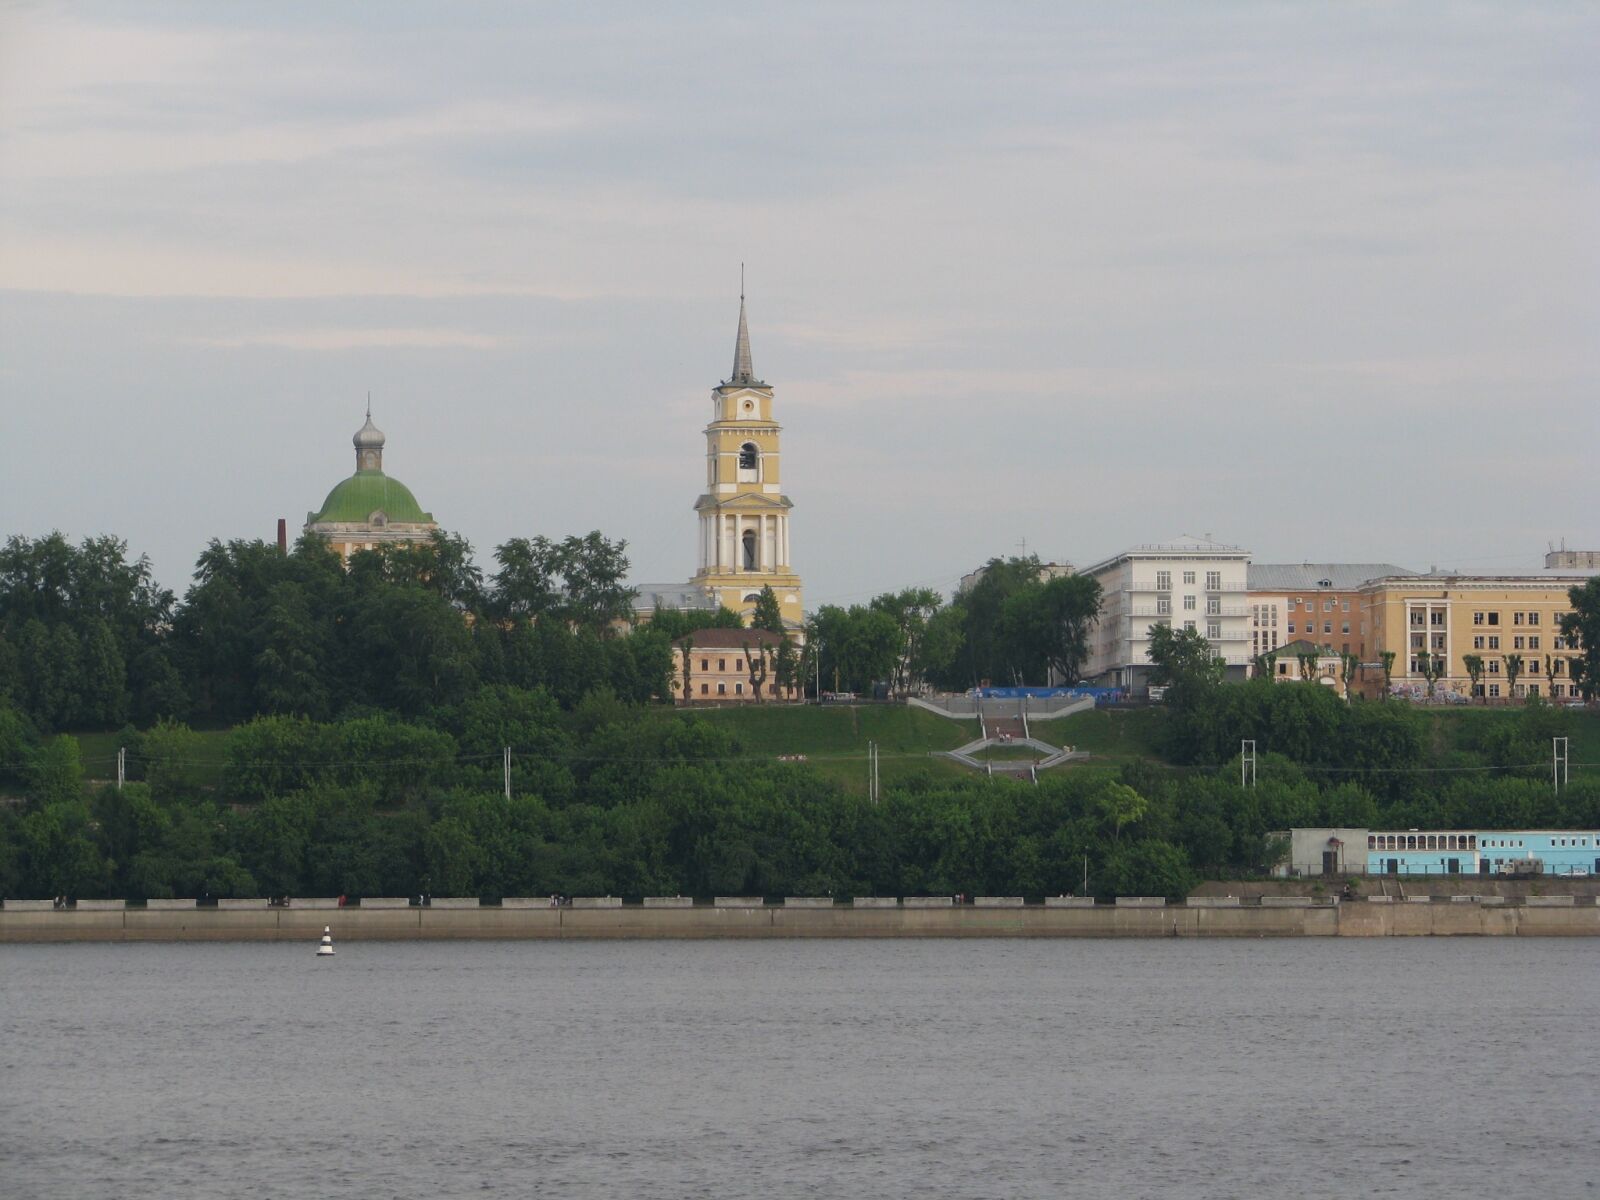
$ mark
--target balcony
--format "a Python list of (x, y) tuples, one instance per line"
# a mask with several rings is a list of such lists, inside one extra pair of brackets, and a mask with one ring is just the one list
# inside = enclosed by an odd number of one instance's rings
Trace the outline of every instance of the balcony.
[(1241, 642), (1250, 640), (1252, 634), (1248, 631), (1223, 630), (1218, 637), (1207, 638), (1208, 641), (1217, 642)]

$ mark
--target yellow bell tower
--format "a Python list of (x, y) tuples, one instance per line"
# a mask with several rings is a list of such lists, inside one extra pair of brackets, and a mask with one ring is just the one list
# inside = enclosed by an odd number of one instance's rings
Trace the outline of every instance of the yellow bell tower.
[(712, 390), (712, 419), (706, 428), (706, 491), (694, 505), (699, 518), (699, 564), (693, 583), (710, 591), (727, 607), (749, 619), (762, 587), (772, 586), (786, 625), (797, 631), (804, 625), (801, 583), (791, 564), (789, 517), (793, 504), (781, 489), (780, 427), (773, 418), (774, 390), (754, 374), (742, 289), (734, 365), (729, 379)]

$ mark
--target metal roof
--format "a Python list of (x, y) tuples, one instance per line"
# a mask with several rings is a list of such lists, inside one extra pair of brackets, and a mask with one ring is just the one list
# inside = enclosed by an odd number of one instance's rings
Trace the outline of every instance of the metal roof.
[(1388, 563), (1311, 563), (1289, 564), (1251, 563), (1247, 571), (1247, 587), (1249, 591), (1286, 592), (1324, 590), (1355, 590), (1370, 579), (1415, 575), (1414, 571)]

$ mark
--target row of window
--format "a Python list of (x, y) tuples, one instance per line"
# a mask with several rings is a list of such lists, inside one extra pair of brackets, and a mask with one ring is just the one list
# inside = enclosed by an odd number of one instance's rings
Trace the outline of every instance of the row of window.
[[(717, 671), (727, 671), (727, 660), (724, 658), (717, 659)], [(734, 671), (740, 671), (744, 670), (744, 661), (741, 657), (734, 660)], [(709, 659), (703, 657), (700, 661), (700, 671), (710, 671), (709, 663)]]
[(1477, 848), (1477, 834), (1368, 834), (1368, 850), (1473, 850)]
[[(1304, 632), (1309, 635), (1317, 633), (1315, 620), (1306, 622)], [(1323, 621), (1322, 634), (1329, 635), (1333, 634), (1333, 621)], [(1347, 621), (1341, 623), (1341, 633), (1348, 636), (1351, 632), (1351, 623)], [(1290, 636), (1296, 633), (1296, 623), (1290, 620), (1287, 624), (1287, 632)], [(1365, 633), (1364, 625), (1362, 632)]]
[[(1316, 604), (1315, 599), (1291, 597), (1288, 602), (1290, 611), (1298, 611), (1303, 604), (1306, 612), (1316, 612)], [(1336, 601), (1330, 597), (1324, 599), (1322, 612), (1336, 612)], [(1351, 602), (1347, 597), (1338, 602), (1339, 608), (1344, 612), (1351, 612)]]
[[(1156, 591), (1170, 591), (1172, 586), (1170, 570), (1157, 570), (1156, 575)], [(1218, 591), (1222, 589), (1222, 575), (1220, 571), (1207, 571), (1205, 586), (1207, 590)], [(1196, 572), (1191, 570), (1182, 571), (1182, 584), (1193, 586), (1196, 581)]]
[[(1517, 635), (1512, 638), (1512, 648), (1518, 650), (1539, 650), (1541, 646), (1541, 635), (1531, 635), (1527, 636)], [(1476, 635), (1473, 639), (1473, 649), (1482, 649), (1497, 650), (1501, 648), (1501, 638), (1497, 635)], [(1562, 639), (1556, 638), (1553, 645), (1554, 649), (1563, 649)]]
[[(1511, 613), (1513, 626), (1538, 626), (1541, 622), (1541, 612), (1531, 611), (1515, 611)], [(1480, 611), (1473, 614), (1473, 625), (1497, 626), (1501, 624), (1501, 614), (1497, 611)], [(1551, 624), (1558, 624), (1563, 613), (1553, 614)]]
[[(716, 686), (716, 695), (727, 695), (727, 685), (719, 682)], [(703, 682), (700, 686), (700, 694), (703, 696), (710, 695), (709, 689), (710, 685)], [(743, 683), (736, 683), (734, 686), (734, 695), (743, 695)]]
[[(1600, 846), (1600, 837), (1563, 837), (1549, 839), (1551, 847), (1570, 848), (1588, 847), (1592, 845)], [(1484, 848), (1524, 848), (1524, 841), (1520, 839), (1485, 838), (1482, 843)]]

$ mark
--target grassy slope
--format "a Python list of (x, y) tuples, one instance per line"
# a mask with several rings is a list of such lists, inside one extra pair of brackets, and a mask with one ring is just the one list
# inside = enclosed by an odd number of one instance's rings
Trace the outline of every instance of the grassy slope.
[[(932, 754), (962, 745), (977, 734), (973, 722), (951, 720), (905, 705), (813, 707), (777, 706), (693, 710), (689, 715), (731, 729), (747, 753), (762, 757), (802, 753), (811, 767), (857, 791), (865, 788), (868, 741), (876, 741), (880, 755), (880, 775), (884, 786), (924, 773), (953, 778), (971, 775), (965, 768)], [(1159, 757), (1155, 743), (1162, 714), (1159, 709), (1100, 709), (1057, 720), (1032, 722), (1033, 734), (1050, 744), (1086, 750), (1102, 763)], [(1448, 750), (1465, 744), (1467, 730), (1476, 723), (1515, 719), (1518, 709), (1428, 709), (1435, 749)], [(1567, 711), (1574, 773), (1585, 763), (1600, 769), (1600, 711)], [(92, 779), (114, 778), (117, 733), (78, 733), (86, 776)], [(203, 780), (214, 783), (220, 777), (228, 730), (198, 731)], [(997, 750), (996, 758), (1029, 756), (1022, 748)]]
[(1155, 746), (1156, 729), (1162, 713), (1156, 709), (1096, 709), (1052, 721), (1031, 721), (1030, 728), (1035, 736), (1054, 745), (1086, 751), (1097, 757), (1115, 759), (1158, 758)]
[[(80, 733), (74, 735), (79, 743), (85, 777), (92, 780), (115, 779), (117, 750), (122, 741), (115, 731)], [(231, 731), (225, 729), (196, 731), (198, 765), (196, 774), (199, 782), (205, 785), (213, 785), (219, 782), (226, 756), (227, 740)]]
[(745, 751), (762, 756), (805, 754), (809, 767), (855, 791), (866, 791), (868, 741), (878, 743), (880, 782), (886, 787), (924, 773), (947, 777), (971, 776), (968, 770), (949, 760), (931, 756), (937, 751), (953, 749), (976, 737), (976, 723), (951, 720), (909, 706), (873, 705), (865, 706), (782, 706), (693, 710), (687, 714), (727, 728), (735, 734)]

